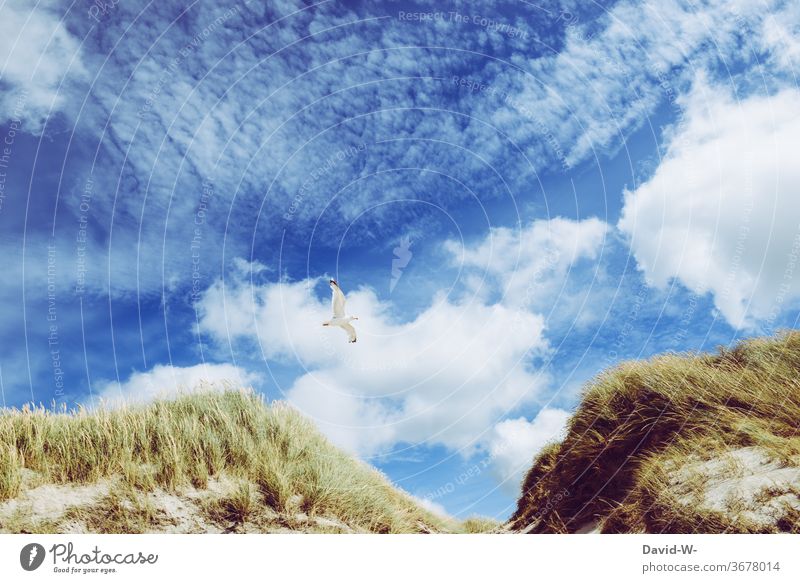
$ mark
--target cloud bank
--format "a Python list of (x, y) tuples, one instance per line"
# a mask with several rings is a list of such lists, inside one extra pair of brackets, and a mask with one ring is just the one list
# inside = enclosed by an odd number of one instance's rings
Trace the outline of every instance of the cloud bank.
[(800, 129), (800, 91), (787, 89), (770, 96), (754, 96), (737, 102), (727, 91), (700, 81), (690, 96), (683, 100), (685, 120), (673, 130), (665, 157), (649, 180), (633, 191), (627, 191), (619, 227), (628, 237), (639, 267), (658, 285), (664, 286), (674, 278), (697, 294), (712, 294), (716, 308), (732, 326), (752, 328), (769, 320), (800, 296), (800, 275), (797, 271), (800, 246), (800, 167), (796, 161), (795, 148)]
[[(217, 347), (239, 353), (247, 346), (265, 362), (298, 363), (305, 371), (285, 389), (285, 398), (311, 417), (336, 444), (365, 457), (408, 445), (441, 445), (467, 456), (494, 446), (504, 472), (514, 463), (528, 464), (543, 435), (554, 429), (552, 411), (536, 418), (527, 430), (519, 419), (513, 427), (526, 434), (519, 446), (499, 454), (498, 443), (510, 430), (507, 426), (495, 429), (497, 422), (515, 409), (536, 404), (548, 386), (548, 374), (541, 365), (551, 349), (545, 335), (544, 318), (528, 306), (507, 303), (502, 296), (493, 298), (473, 293), (467, 288), (456, 294), (436, 293), (428, 307), (411, 317), (398, 318), (395, 305), (379, 299), (371, 288), (347, 290), (347, 312), (358, 316), (359, 343), (349, 345), (334, 331), (320, 326), (329, 316), (329, 299), (323, 278), (291, 282), (251, 284), (241, 271), (212, 285), (197, 304), (200, 329)], [(444, 246), (454, 260), (482, 266), (496, 278), (514, 271), (502, 263), (509, 260), (506, 246), (515, 246), (518, 268), (526, 274), (536, 267), (544, 248), (558, 256), (557, 267), (543, 270), (540, 280), (546, 285), (563, 277), (573, 261), (595, 257), (606, 227), (594, 218), (579, 222), (556, 218), (550, 223), (538, 222), (515, 235), (505, 231), (495, 232), (463, 250), (448, 244)], [(490, 259), (489, 238), (499, 239), (502, 253)]]

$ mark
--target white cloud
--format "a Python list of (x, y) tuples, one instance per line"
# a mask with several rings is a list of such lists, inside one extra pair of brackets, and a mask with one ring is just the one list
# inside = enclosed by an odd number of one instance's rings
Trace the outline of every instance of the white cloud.
[(516, 311), (498, 304), (490, 305), (466, 301), (456, 303), (438, 295), (430, 307), (408, 322), (399, 323), (389, 316), (389, 304), (380, 301), (370, 289), (348, 290), (348, 312), (361, 317), (356, 324), (360, 341), (349, 345), (339, 330), (322, 328), (321, 322), (329, 317), (329, 299), (313, 294), (314, 280), (292, 283), (272, 283), (252, 288), (240, 278), (211, 286), (198, 305), (201, 329), (221, 344), (242, 339), (257, 340), (264, 359), (295, 362), (307, 370), (286, 390), (286, 398), (313, 418), (335, 443), (365, 456), (402, 442), (440, 444), (453, 448), (473, 448), (481, 431), (487, 430), (497, 416), (535, 398), (545, 386), (545, 376), (530, 367), (530, 358), (547, 353), (542, 317), (532, 313)]
[(31, 132), (40, 131), (44, 120), (50, 110), (57, 111), (63, 103), (64, 98), (59, 88), (67, 74), (84, 75), (78, 40), (70, 34), (58, 16), (47, 7), (47, 1), (33, 6), (25, 1), (9, 0), (0, 7), (0, 79), (12, 87), (0, 97), (0, 118), (5, 119), (23, 120), (24, 130)]
[(772, 318), (786, 303), (800, 295), (799, 274), (795, 274), (800, 246), (800, 172), (795, 153), (800, 127), (800, 92), (788, 89), (768, 97), (756, 96), (737, 102), (724, 91), (699, 80), (691, 96), (683, 100), (686, 120), (672, 132), (667, 153), (650, 180), (626, 195), (619, 228), (630, 237), (631, 246), (640, 268), (661, 287), (674, 278), (699, 295), (710, 292), (719, 311), (735, 327), (752, 327), (760, 320)]
[(447, 511), (443, 505), (434, 501), (429, 498), (415, 496), (411, 495), (412, 499), (423, 508), (440, 517), (446, 519), (451, 519), (452, 517)]
[[(572, 18), (562, 13), (561, 20), (567, 24), (563, 48), (554, 54), (528, 59), (524, 68), (531, 74), (520, 78), (509, 105), (494, 112), (491, 119), (531, 150), (539, 150), (540, 157), (557, 166), (573, 166), (605, 151), (625, 147), (625, 136), (644, 125), (657, 107), (689, 86), (696, 71), (717, 69), (721, 60), (729, 71), (735, 63), (744, 63), (748, 74), (753, 74), (753, 53), (770, 50), (774, 57), (773, 64), (782, 72), (791, 71), (789, 60), (797, 57), (791, 27), (800, 24), (797, 11), (786, 8), (779, 12), (782, 1), (712, 0), (697, 3), (674, 0), (644, 1), (617, 1), (598, 18), (583, 19), (579, 7)], [(779, 83), (778, 76), (770, 77), (759, 71), (757, 81), (772, 84)], [(768, 17), (773, 13), (781, 15), (774, 19)]]
[[(472, 287), (479, 288), (484, 286), (501, 295), (505, 304), (515, 306), (543, 306), (552, 296), (554, 292), (559, 292), (571, 267), (580, 259), (595, 260), (601, 251), (608, 231), (608, 224), (596, 218), (577, 221), (564, 218), (554, 218), (550, 220), (536, 220), (523, 229), (513, 229), (505, 227), (492, 228), (483, 240), (474, 245), (463, 246), (455, 241), (447, 241), (446, 246), (454, 262), (473, 272)], [(474, 271), (488, 276), (488, 280), (475, 279)]]
[(257, 382), (259, 377), (236, 366), (226, 363), (220, 364), (205, 363), (192, 366), (184, 367), (168, 365), (157, 365), (147, 372), (135, 372), (123, 383), (114, 381), (103, 383), (98, 387), (97, 398), (111, 404), (147, 402), (159, 398), (171, 398), (181, 394), (187, 394), (200, 391), (221, 391), (226, 389), (247, 387)]
[(788, 71), (795, 75), (800, 64), (800, 17), (800, 6), (795, 2), (786, 2), (781, 9), (766, 14), (761, 26), (760, 32), (753, 36), (767, 52), (774, 67)]
[(434, 295), (428, 309), (400, 322), (392, 316), (394, 305), (380, 300), (370, 288), (347, 289), (347, 311), (360, 318), (356, 324), (360, 341), (348, 345), (340, 331), (323, 328), (320, 323), (329, 317), (329, 295), (323, 278), (252, 285), (240, 265), (226, 280), (219, 280), (208, 289), (197, 304), (201, 332), (210, 335), (217, 346), (229, 346), (235, 351), (249, 343), (263, 360), (298, 364), (306, 370), (286, 391), (286, 398), (316, 421), (333, 442), (359, 455), (371, 455), (403, 443), (441, 445), (468, 455), (486, 445), (486, 437), (496, 421), (521, 406), (534, 403), (547, 387), (548, 376), (533, 363), (550, 352), (543, 319), (524, 298), (527, 282), (555, 289), (577, 259), (596, 256), (608, 227), (596, 218), (579, 222), (562, 219), (536, 222), (519, 233), (497, 228), (486, 239), (464, 249), (448, 243), (445, 248), (472, 269), (485, 269), (496, 279), (515, 288), (516, 303), (479, 294)]
[(504, 420), (495, 426), (492, 433), (489, 450), (493, 469), (498, 475), (505, 487), (517, 494), (524, 473), (530, 468), (534, 458), (545, 444), (562, 439), (571, 413), (560, 409), (546, 408), (539, 412), (532, 422), (523, 417)]
[[(527, 43), (452, 23), (427, 26), (400, 22), (393, 11), (377, 5), (357, 14), (333, 3), (310, 7), (294, 1), (265, 7), (246, 4), (230, 9), (197, 4), (187, 26), (170, 25), (174, 7), (141, 12), (134, 3), (119, 3), (104, 17), (102, 25), (89, 32), (85, 13), (73, 10), (64, 26), (51, 8), (37, 8), (29, 27), (37, 27), (13, 50), (31, 53), (11, 60), (5, 78), (24, 85), (43, 50), (46, 57), (32, 79), (31, 102), (50, 104), (65, 72), (88, 68), (93, 84), (66, 83), (59, 90), (68, 120), (87, 95), (75, 132), (102, 137), (92, 205), (95, 266), (111, 265), (110, 275), (93, 268), (87, 282), (92, 290), (146, 295), (187, 290), (192, 271), (185, 256), (193, 231), (202, 179), (214, 179), (215, 188), (203, 233), (203, 277), (216, 278), (224, 236), (226, 256), (246, 253), (253, 232), (261, 243), (274, 245), (286, 226), (300, 234), (327, 209), (319, 240), (336, 240), (344, 225), (368, 207), (371, 232), (386, 232), (408, 217), (393, 214), (397, 207), (379, 202), (421, 196), (444, 207), (456, 204), (454, 190), (434, 181), (435, 173), (421, 173), (407, 184), (385, 170), (398, 166), (450, 172), (454, 167), (476, 193), (498, 192), (486, 164), (492, 164), (513, 190), (525, 187), (531, 170), (546, 172), (589, 159), (595, 146), (615, 147), (669, 96), (664, 84), (676, 95), (689, 83), (691, 71), (721, 57), (730, 60), (747, 53), (738, 38), (745, 23), (755, 32), (746, 37), (772, 39), (762, 47), (783, 59), (794, 17), (788, 12), (760, 34), (762, 20), (776, 5), (716, 0), (702, 4), (618, 2), (597, 20), (595, 9), (567, 28), (562, 47), (559, 28), (568, 20), (554, 10), (547, 21), (541, 9), (509, 18), (560, 51), (543, 54)], [(455, 71), (465, 71), (499, 92), (460, 90), (449, 81)], [(17, 28), (29, 12), (20, 3), (4, 5), (0, 27)], [(162, 261), (118, 261), (133, 243), (141, 250), (141, 257), (161, 257)], [(80, 198), (75, 191), (62, 193), (59, 208), (76, 213)], [(77, 61), (68, 67), (78, 45), (68, 31), (86, 31), (86, 41)], [(536, 117), (536, 122), (498, 97), (506, 92)], [(480, 55), (498, 51), (529, 74)], [(264, 197), (276, 215), (252, 223)], [(70, 158), (65, 174), (82, 177), (87, 168)], [(399, 46), (452, 46), (462, 51), (410, 49), (395, 50)], [(6, 51), (19, 34), (10, 29), (0, 40)], [(337, 153), (358, 147), (358, 153), (327, 164)], [(323, 33), (326, 28), (358, 20), (359, 14), (368, 20)], [(471, 6), (475, 12), (491, 12), (488, 4)], [(113, 209), (114, 223), (110, 246), (106, 244)], [(329, 196), (355, 180), (343, 196)], [(126, 41), (113, 46), (111, 40), (123, 36)], [(299, 42), (311, 32), (319, 36)]]

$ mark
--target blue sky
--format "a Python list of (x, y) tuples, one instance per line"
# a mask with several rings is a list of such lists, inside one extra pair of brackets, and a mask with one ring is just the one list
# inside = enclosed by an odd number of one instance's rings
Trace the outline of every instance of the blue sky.
[[(201, 380), (251, 385), (270, 399), (287, 399), (311, 417), (334, 442), (370, 462), (431, 507), (461, 516), (477, 513), (503, 518), (512, 511), (520, 477), (541, 445), (558, 437), (587, 380), (614, 362), (669, 351), (705, 350), (796, 325), (800, 293), (795, 274), (800, 248), (800, 170), (793, 156), (800, 124), (796, 68), (800, 54), (800, 10), (789, 2), (434, 2), (231, 2), (78, 4), (9, 0), (0, 7), (0, 244), (5, 277), (0, 288), (0, 386), (5, 407), (29, 402), (90, 404), (100, 398), (142, 400), (193, 388)], [(343, 286), (360, 335), (356, 346), (318, 324), (328, 316), (331, 275)]]

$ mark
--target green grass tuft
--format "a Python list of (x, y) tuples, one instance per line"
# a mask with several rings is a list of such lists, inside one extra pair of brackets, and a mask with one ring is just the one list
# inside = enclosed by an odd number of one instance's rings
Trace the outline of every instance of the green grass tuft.
[(468, 534), (490, 533), (498, 529), (502, 525), (497, 521), (490, 518), (479, 516), (473, 516), (466, 519), (461, 523), (460, 527), (461, 532)]

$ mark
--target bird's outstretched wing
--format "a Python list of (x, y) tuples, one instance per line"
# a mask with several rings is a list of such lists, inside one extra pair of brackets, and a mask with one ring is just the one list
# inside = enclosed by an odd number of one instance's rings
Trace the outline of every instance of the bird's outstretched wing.
[(337, 318), (344, 317), (345, 315), (345, 297), (339, 286), (335, 282), (331, 281), (330, 286), (332, 290), (332, 306), (333, 316)]
[(347, 323), (340, 326), (348, 333), (348, 340), (350, 343), (354, 343), (357, 341), (357, 337), (355, 328), (351, 324)]

